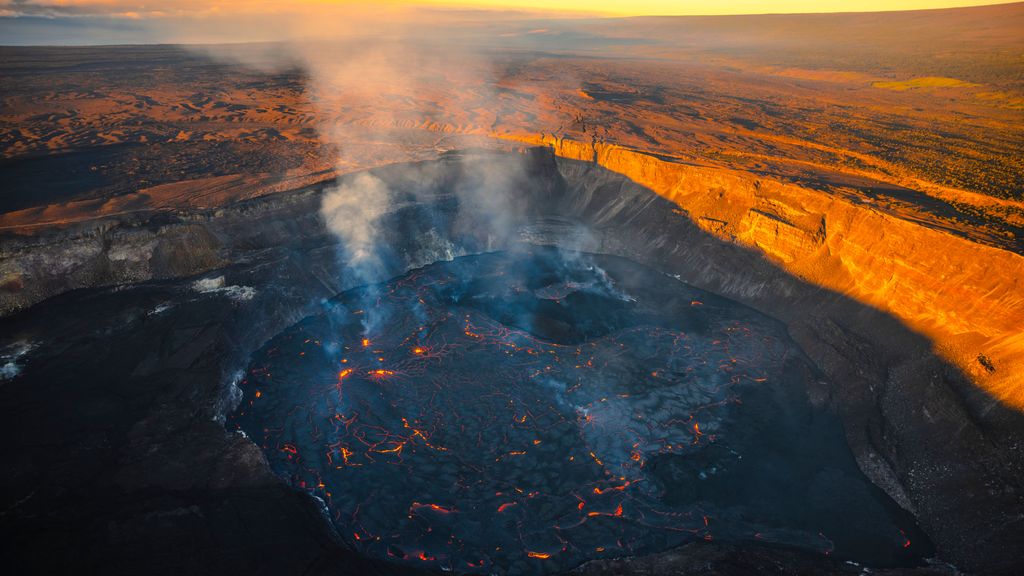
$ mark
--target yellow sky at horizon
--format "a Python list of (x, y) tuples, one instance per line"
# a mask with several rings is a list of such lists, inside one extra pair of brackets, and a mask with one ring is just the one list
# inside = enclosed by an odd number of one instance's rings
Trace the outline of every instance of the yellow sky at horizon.
[(712, 3), (702, 0), (405, 0), (385, 0), (381, 2), (368, 2), (364, 0), (235, 0), (231, 2), (220, 0), (165, 0), (161, 2), (141, 0), (0, 0), (0, 12), (19, 12), (27, 9), (48, 10), (53, 14), (101, 14), (119, 16), (187, 16), (191, 14), (307, 11), (311, 9), (344, 9), (346, 5), (405, 7), (420, 7), (486, 9), (505, 9), (535, 12), (580, 13), (616, 16), (665, 15), (715, 15), (789, 13), (862, 12), (929, 9), (1014, 3), (1019, 0), (864, 0), (857, 2), (846, 0), (722, 0)]
[[(561, 0), (521, 0), (513, 3), (508, 0), (425, 0), (422, 4), (491, 8), (513, 8), (570, 12), (587, 12), (621, 16), (662, 15), (725, 15), (748, 14), (845, 12), (862, 12), (912, 10), (978, 6), (1015, 3), (1020, 0), (973, 1), (969, 0), (862, 0), (858, 2), (847, 0), (721, 0), (712, 3), (705, 0)], [(328, 3), (337, 0), (313, 0)]]

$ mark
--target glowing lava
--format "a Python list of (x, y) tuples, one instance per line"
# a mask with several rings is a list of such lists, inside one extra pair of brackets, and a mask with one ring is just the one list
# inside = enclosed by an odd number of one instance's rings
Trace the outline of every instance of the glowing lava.
[[(294, 485), (324, 499), (341, 534), (352, 534), (351, 545), (369, 556), (463, 572), (519, 574), (563, 571), (594, 556), (635, 554), (667, 548), (696, 539), (769, 542), (859, 559), (871, 555), (893, 562), (918, 554), (901, 530), (915, 529), (866, 486), (833, 420), (813, 412), (802, 389), (813, 373), (779, 325), (755, 312), (623, 260), (539, 250), (523, 254), (490, 254), (419, 269), (379, 289), (388, 324), (365, 336), (357, 313), (360, 291), (343, 294), (329, 312), (308, 318), (271, 341), (255, 358), (244, 386), (249, 397), (235, 421), (262, 445), (274, 469)], [(841, 502), (814, 496), (837, 488), (845, 492)]]

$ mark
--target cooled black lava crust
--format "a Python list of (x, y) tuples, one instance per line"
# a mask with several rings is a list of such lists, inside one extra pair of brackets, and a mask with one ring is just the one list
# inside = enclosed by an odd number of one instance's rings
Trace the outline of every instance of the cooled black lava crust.
[(779, 323), (735, 302), (715, 296), (624, 259), (536, 248), (466, 257), (417, 270), (385, 284), (351, 290), (324, 304), (324, 310), (284, 331), (255, 354), (242, 385), (246, 398), (232, 421), (263, 447), (274, 469), (296, 487), (324, 499), (335, 526), (352, 547), (371, 557), (466, 572), (518, 574), (561, 571), (591, 559), (657, 551), (698, 539), (798, 547), (878, 566), (915, 564), (932, 550), (911, 519), (866, 479), (856, 466), (835, 416), (812, 406), (805, 391), (816, 373)]

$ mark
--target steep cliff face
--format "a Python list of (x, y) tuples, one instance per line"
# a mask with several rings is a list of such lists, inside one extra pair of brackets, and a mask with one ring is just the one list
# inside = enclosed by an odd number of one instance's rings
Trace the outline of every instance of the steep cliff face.
[(6, 315), (57, 294), (76, 289), (196, 275), (234, 262), (233, 258), (262, 247), (286, 244), (296, 235), (309, 235), (311, 230), (323, 231), (316, 212), (319, 198), (311, 189), (276, 196), (270, 201), (240, 202), (227, 209), (202, 211), (191, 214), (150, 211), (102, 218), (6, 235), (0, 245), (0, 315)]
[(764, 179), (748, 173), (676, 163), (612, 145), (584, 143), (540, 136), (536, 142), (551, 146), (562, 157), (593, 162), (650, 189), (679, 206), (681, 214), (715, 237), (759, 250), (768, 259), (799, 278), (891, 314), (934, 341), (936, 350), (966, 373), (989, 394), (1006, 403), (1024, 409), (1024, 280), (1024, 257), (1012, 251), (976, 242), (955, 231), (949, 231), (888, 206), (873, 206), (869, 199), (847, 197), (833, 190), (820, 190)]
[[(868, 211), (862, 216), (837, 201), (844, 218), (830, 228), (831, 216), (810, 209), (801, 221), (792, 206), (809, 206), (794, 198), (783, 213), (777, 196), (764, 203), (751, 182), (748, 196), (732, 199), (724, 185), (729, 175), (713, 173), (695, 183), (700, 173), (674, 189), (707, 187), (714, 191), (697, 196), (709, 206), (695, 218), (683, 193), (674, 200), (650, 198), (649, 188), (589, 161), (560, 161), (559, 166), (573, 190), (569, 196), (592, 206), (568, 213), (611, 215), (594, 221), (596, 250), (622, 254), (672, 273), (695, 285), (751, 305), (787, 323), (790, 332), (827, 377), (810, 393), (820, 401), (830, 403), (843, 418), (850, 446), (866, 474), (906, 508), (914, 512), (947, 559), (966, 569), (1010, 573), (1014, 560), (997, 558), (996, 549), (1020, 549), (1022, 501), (1020, 479), (1024, 473), (1024, 455), (1020, 441), (1024, 428), (1022, 413), (978, 387), (972, 378), (936, 353), (933, 340), (906, 326), (909, 322), (849, 295), (807, 279), (819, 277), (847, 287), (868, 286), (875, 271), (862, 271), (831, 255), (838, 253), (865, 268), (875, 259), (893, 276), (892, 289), (922, 294), (929, 284), (908, 284), (926, 273), (919, 261), (916, 275), (907, 274), (904, 262), (915, 254), (910, 248), (899, 252), (903, 239), (870, 227), (887, 225), (893, 217)], [(852, 230), (874, 242), (854, 251), (843, 247)], [(772, 245), (784, 258), (759, 250), (754, 241), (777, 236), (787, 238)], [(654, 161), (639, 157), (639, 174), (663, 176)], [(912, 297), (909, 302), (921, 314), (926, 303)], [(788, 216), (786, 224), (755, 209)], [(711, 199), (722, 193), (721, 207)], [(801, 275), (789, 270), (801, 265)]]

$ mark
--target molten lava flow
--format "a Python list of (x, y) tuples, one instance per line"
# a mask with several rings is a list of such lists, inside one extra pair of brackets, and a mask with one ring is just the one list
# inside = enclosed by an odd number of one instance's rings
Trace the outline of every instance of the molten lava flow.
[(551, 558), (551, 553), (545, 553), (532, 551), (528, 551), (526, 555), (530, 558), (543, 559), (547, 559)]
[(417, 502), (413, 502), (409, 510), (410, 515), (423, 509), (427, 509), (431, 511), (438, 512), (444, 514), (450, 514), (455, 510), (436, 504), (430, 503), (424, 504)]

